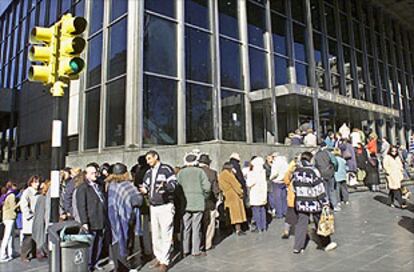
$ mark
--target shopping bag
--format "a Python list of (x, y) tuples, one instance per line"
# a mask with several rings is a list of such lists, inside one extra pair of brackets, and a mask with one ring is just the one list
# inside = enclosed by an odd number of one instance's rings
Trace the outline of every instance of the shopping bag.
[(325, 237), (333, 234), (334, 232), (334, 216), (332, 212), (329, 208), (330, 207), (324, 206), (326, 207), (323, 207), (320, 219), (318, 225), (317, 234)]

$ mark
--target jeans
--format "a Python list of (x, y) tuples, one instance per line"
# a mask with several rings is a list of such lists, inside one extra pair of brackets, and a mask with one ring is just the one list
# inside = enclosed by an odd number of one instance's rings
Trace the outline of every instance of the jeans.
[(1, 245), (0, 252), (0, 259), (12, 258), (13, 248), (14, 227), (14, 220), (4, 220), (3, 222), (5, 226), (4, 233)]
[(333, 176), (330, 180), (324, 179), (325, 190), (328, 198), (332, 206), (332, 207), (336, 207), (338, 203), (337, 197), (335, 189), (335, 180)]
[(276, 183), (275, 185), (276, 205), (276, 218), (281, 218), (285, 216), (287, 211), (287, 188), (285, 184), (283, 183)]
[(256, 226), (259, 231), (263, 231), (267, 229), (266, 215), (266, 211), (264, 206), (252, 206), (253, 214), (253, 218), (256, 223)]
[(88, 264), (90, 269), (93, 269), (100, 257), (102, 251), (103, 245), (104, 235), (104, 231), (102, 230), (92, 230), (88, 232), (93, 235), (93, 239), (91, 244), (89, 248), (89, 260)]

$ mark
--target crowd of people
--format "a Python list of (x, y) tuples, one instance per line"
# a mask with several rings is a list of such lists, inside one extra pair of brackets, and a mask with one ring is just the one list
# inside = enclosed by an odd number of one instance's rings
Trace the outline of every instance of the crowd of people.
[[(284, 228), (280, 230), (282, 239), (287, 239), (294, 233), (293, 253), (299, 254), (305, 250), (306, 241), (310, 235), (308, 225), (312, 222), (316, 230), (323, 209), (328, 208), (335, 212), (340, 212), (342, 207), (350, 204), (348, 188), (360, 179), (373, 191), (379, 191), (380, 166), (385, 171), (389, 193), (388, 204), (394, 208), (396, 199), (399, 208), (407, 208), (405, 200), (410, 194), (404, 193), (401, 182), (409, 174), (405, 170), (407, 158), (413, 156), (414, 150), (404, 153), (402, 148), (388, 144), (386, 138), (382, 138), (380, 148), (376, 134), (372, 132), (366, 136), (358, 129), (329, 133), (318, 147), (300, 154), (290, 161), (281, 154), (274, 152), (264, 157), (254, 155), (242, 168), (240, 154), (233, 153), (218, 172), (210, 167), (212, 161), (208, 154), (195, 150), (185, 155), (182, 167), (173, 167), (162, 162), (159, 154), (154, 149), (139, 157), (136, 164), (130, 169), (123, 163), (107, 164), (90, 163), (84, 168), (66, 168), (61, 171), (60, 206), (60, 220), (74, 220), (80, 223), (81, 230), (92, 237), (89, 250), (89, 270), (99, 269), (98, 261), (107, 256), (114, 264), (117, 271), (127, 271), (133, 268), (127, 258), (139, 251), (143, 262), (150, 262), (149, 267), (167, 272), (177, 251), (184, 258), (191, 255), (197, 258), (205, 256), (215, 245), (215, 236), (232, 234), (242, 236), (249, 232), (260, 234), (267, 231), (270, 217), (285, 221)], [(0, 251), (0, 262), (8, 262), (16, 256), (13, 246), (13, 240), (16, 228), (20, 230), (21, 251), (19, 256), (24, 263), (33, 258), (43, 259), (48, 257), (48, 232), (50, 209), (50, 181), (37, 176), (31, 176), (25, 189), (19, 190), (15, 183), (9, 182), (1, 189), (0, 204), (4, 228)], [(335, 249), (338, 245), (328, 236), (314, 234), (320, 249), (327, 251)], [(315, 141), (308, 136), (307, 143)]]

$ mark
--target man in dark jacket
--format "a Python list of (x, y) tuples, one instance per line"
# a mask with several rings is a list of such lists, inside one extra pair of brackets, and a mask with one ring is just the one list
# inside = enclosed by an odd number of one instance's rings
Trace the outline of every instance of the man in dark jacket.
[(315, 166), (319, 171), (324, 182), (326, 192), (330, 202), (333, 208), (337, 211), (341, 210), (337, 206), (338, 202), (335, 192), (335, 186), (334, 188), (335, 182), (334, 176), (337, 166), (338, 168), (338, 163), (335, 157), (328, 150), (325, 142), (322, 142), (321, 146), (315, 155)]
[(173, 168), (166, 164), (161, 163), (159, 155), (156, 151), (151, 150), (146, 153), (146, 159), (148, 164), (151, 168), (145, 174), (143, 186), (140, 189), (141, 193), (149, 195), (152, 236), (153, 248), (156, 259), (151, 263), (150, 267), (159, 267), (159, 271), (167, 271), (171, 258), (173, 234), (173, 220), (175, 212), (174, 201), (174, 193), (177, 183), (175, 174)]
[(218, 199), (220, 191), (218, 184), (217, 172), (210, 168), (211, 160), (208, 154), (201, 154), (198, 161), (199, 162), (199, 166), (206, 174), (211, 185), (211, 191), (208, 198), (206, 200), (205, 205), (205, 209), (204, 213), (202, 233), (203, 233), (203, 239), (201, 240), (205, 242), (204, 250), (208, 250), (211, 249), (214, 236), (215, 232), (215, 224), (216, 216), (218, 213), (216, 209), (216, 203)]
[(89, 250), (89, 268), (93, 269), (100, 257), (103, 245), (104, 232), (106, 221), (106, 202), (104, 194), (101, 190), (97, 182), (97, 170), (93, 165), (86, 168), (85, 182), (78, 187), (76, 195), (77, 206), (81, 224), (83, 229), (87, 230), (94, 238)]

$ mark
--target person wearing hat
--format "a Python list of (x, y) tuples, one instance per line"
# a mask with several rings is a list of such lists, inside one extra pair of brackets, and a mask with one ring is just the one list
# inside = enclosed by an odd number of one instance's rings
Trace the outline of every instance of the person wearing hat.
[(143, 197), (133, 183), (130, 175), (125, 164), (117, 163), (111, 167), (111, 172), (105, 180), (108, 185), (108, 216), (111, 224), (112, 240), (113, 249), (116, 253), (115, 261), (116, 271), (123, 271), (129, 268), (125, 258), (134, 252), (130, 252), (134, 247), (135, 236), (140, 235), (140, 208), (143, 202)]
[[(230, 157), (230, 161), (229, 161), (233, 167), (233, 172), (237, 180), (240, 184), (242, 188), (243, 192), (243, 198), (244, 206), (246, 209), (246, 213), (248, 218), (250, 219), (251, 217), (251, 212), (249, 208), (248, 209), (249, 203), (248, 194), (247, 190), (246, 181), (243, 174), (240, 164), (241, 161), (240, 156), (238, 153), (232, 153)], [(248, 223), (251, 220), (247, 220)]]
[(190, 235), (191, 237), (191, 254), (194, 256), (202, 256), (206, 255), (200, 251), (201, 239), (200, 233), (203, 214), (205, 207), (205, 202), (211, 190), (211, 186), (205, 173), (202, 169), (196, 167), (198, 163), (196, 154), (190, 153), (184, 157), (184, 168), (181, 169), (177, 176), (177, 181), (182, 187), (186, 200), (185, 212), (183, 218), (184, 227), (183, 236), (183, 252), (184, 256), (190, 255)]
[(175, 173), (173, 168), (169, 165), (161, 163), (159, 153), (153, 150), (151, 150), (146, 153), (146, 160), (150, 168), (146, 173), (144, 177), (144, 181), (141, 187), (139, 187), (140, 192), (149, 196), (151, 225), (153, 249), (156, 259), (151, 262), (150, 267), (153, 268), (159, 267), (159, 271), (167, 271), (170, 262), (172, 249), (174, 218), (175, 213), (174, 198), (174, 194), (177, 184)]
[(199, 166), (206, 174), (210, 183), (211, 192), (205, 202), (205, 207), (202, 227), (202, 231), (203, 237), (202, 242), (205, 242), (204, 249), (207, 250), (211, 249), (214, 236), (215, 232), (215, 225), (216, 217), (218, 213), (216, 209), (216, 204), (219, 197), (220, 190), (218, 184), (217, 176), (217, 172), (210, 168), (211, 160), (208, 154), (201, 154), (198, 160)]
[(312, 128), (308, 128), (307, 130), (307, 134), (304, 138), (304, 145), (308, 147), (313, 147), (317, 146), (317, 138), (315, 134), (314, 135), (313, 130)]

